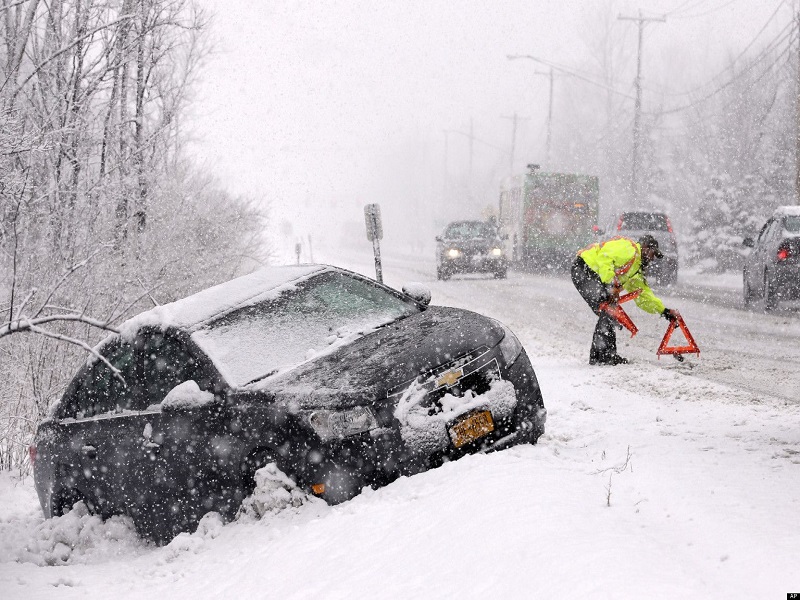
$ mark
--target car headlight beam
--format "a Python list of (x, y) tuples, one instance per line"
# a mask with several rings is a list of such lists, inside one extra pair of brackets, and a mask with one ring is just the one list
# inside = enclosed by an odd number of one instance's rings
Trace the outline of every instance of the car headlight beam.
[(455, 248), (452, 248), (447, 250), (447, 256), (452, 259), (458, 258), (462, 255), (461, 251)]
[(499, 257), (503, 255), (503, 250), (500, 248), (493, 248), (490, 253), (493, 257)]
[(320, 438), (325, 442), (336, 439), (341, 439), (374, 429), (378, 427), (375, 416), (370, 408), (362, 406), (340, 411), (319, 410), (311, 412), (308, 416), (308, 422)]

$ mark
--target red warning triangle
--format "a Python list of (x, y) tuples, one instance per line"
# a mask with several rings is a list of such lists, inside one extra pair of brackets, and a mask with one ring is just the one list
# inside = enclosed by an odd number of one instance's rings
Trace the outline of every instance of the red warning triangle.
[(638, 329), (627, 314), (620, 305), (624, 302), (631, 300), (639, 296), (642, 290), (637, 290), (635, 291), (624, 295), (619, 298), (615, 304), (611, 304), (606, 302), (600, 304), (599, 308), (609, 314), (622, 325), (631, 332), (631, 338), (638, 332)]
[[(682, 317), (680, 316), (670, 322), (665, 334), (657, 351), (658, 356), (669, 354), (676, 355), (680, 355), (688, 353), (694, 353), (699, 354), (700, 350), (692, 336)], [(668, 343), (673, 333), (679, 326), (686, 339), (686, 345), (680, 346), (669, 346)]]
[(601, 309), (604, 310), (614, 318), (618, 322), (631, 332), (631, 338), (638, 332), (638, 329), (624, 310), (618, 305), (611, 305), (605, 304), (605, 306), (601, 305)]

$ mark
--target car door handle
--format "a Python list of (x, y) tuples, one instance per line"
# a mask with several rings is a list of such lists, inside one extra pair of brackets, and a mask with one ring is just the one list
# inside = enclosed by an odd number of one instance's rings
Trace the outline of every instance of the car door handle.
[(82, 454), (88, 458), (92, 459), (96, 458), (97, 454), (97, 448), (91, 445), (84, 445), (81, 449)]

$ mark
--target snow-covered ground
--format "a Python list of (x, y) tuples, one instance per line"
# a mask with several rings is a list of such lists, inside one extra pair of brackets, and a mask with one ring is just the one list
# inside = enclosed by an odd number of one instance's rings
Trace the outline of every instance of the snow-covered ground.
[[(681, 364), (654, 354), (667, 323), (633, 308), (627, 310), (641, 330), (633, 340), (620, 334), (620, 352), (635, 362), (615, 368), (586, 365), (593, 317), (566, 279), (514, 273), (503, 281), (474, 277), (435, 282), (430, 264), (390, 258), (384, 264), (387, 282), (395, 287), (413, 279), (431, 286), (434, 303), (470, 308), (501, 320), (515, 330), (527, 349), (539, 377), (548, 411), (547, 432), (537, 445), (470, 457), (372, 491), (336, 507), (295, 495), (293, 506), (223, 525), (211, 514), (194, 535), (183, 534), (161, 549), (141, 543), (123, 518), (102, 522), (77, 510), (63, 518), (43, 521), (30, 478), (21, 481), (5, 473), (0, 480), (0, 597), (5, 598), (425, 598), (781, 598), (800, 589), (800, 343), (800, 319), (792, 306), (770, 316), (725, 305), (738, 281), (709, 283), (727, 294), (697, 298), (699, 282), (689, 274), (663, 300), (681, 311), (703, 352)], [(370, 273), (369, 259), (329, 261)]]

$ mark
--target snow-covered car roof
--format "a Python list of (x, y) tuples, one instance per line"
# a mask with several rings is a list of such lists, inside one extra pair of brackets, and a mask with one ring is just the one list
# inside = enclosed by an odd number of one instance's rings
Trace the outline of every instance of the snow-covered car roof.
[(130, 339), (143, 327), (152, 326), (161, 328), (174, 327), (189, 330), (195, 330), (211, 320), (235, 309), (251, 305), (276, 297), (282, 292), (293, 288), (295, 284), (316, 274), (335, 269), (326, 265), (292, 266), (268, 267), (201, 291), (195, 294), (168, 304), (159, 306), (139, 314), (124, 322), (120, 327), (120, 332), (123, 337)]
[(784, 205), (776, 208), (774, 216), (800, 216), (800, 205)]

